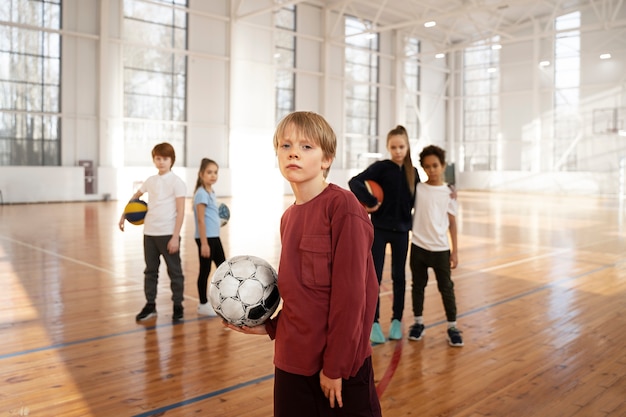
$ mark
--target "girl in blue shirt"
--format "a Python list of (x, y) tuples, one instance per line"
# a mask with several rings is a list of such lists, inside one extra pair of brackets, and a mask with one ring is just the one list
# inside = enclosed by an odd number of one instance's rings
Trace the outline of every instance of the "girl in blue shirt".
[(218, 210), (218, 206), (215, 193), (212, 187), (217, 182), (219, 166), (214, 160), (203, 158), (199, 169), (197, 182), (195, 187), (193, 207), (195, 222), (195, 241), (198, 247), (199, 263), (200, 267), (197, 283), (199, 298), (198, 315), (217, 316), (208, 300), (207, 295), (208, 278), (211, 270), (211, 262), (215, 262), (216, 268), (226, 259), (219, 235), (221, 223)]

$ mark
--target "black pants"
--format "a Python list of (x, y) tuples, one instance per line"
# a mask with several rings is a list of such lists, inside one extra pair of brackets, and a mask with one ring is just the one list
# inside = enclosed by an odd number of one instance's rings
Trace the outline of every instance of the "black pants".
[(425, 289), (428, 281), (428, 268), (431, 267), (434, 271), (444, 307), (446, 315), (447, 321), (456, 321), (457, 314), (454, 288), (454, 284), (451, 279), (450, 256), (450, 251), (432, 252), (412, 244), (411, 243), (410, 265), (412, 273), (412, 296), (414, 316), (423, 316), (424, 298)]
[[(391, 248), (391, 273), (393, 289), (392, 319), (402, 320), (405, 303), (406, 275), (405, 271), (409, 240), (409, 236), (408, 232), (404, 232), (390, 231), (376, 228), (372, 248), (372, 253), (376, 274), (380, 285), (382, 278), (386, 247), (388, 243)], [(375, 322), (379, 322), (380, 312), (380, 299), (376, 307)]]
[(200, 304), (204, 304), (208, 302), (207, 293), (208, 279), (211, 269), (211, 264), (213, 261), (218, 268), (225, 260), (225, 256), (222, 244), (219, 237), (206, 238), (210, 249), (210, 257), (201, 257), (201, 243), (199, 238), (195, 239), (198, 248), (199, 264), (200, 265), (197, 283)]
[(375, 386), (371, 357), (368, 357), (354, 377), (342, 380), (342, 393), (343, 405), (341, 409), (335, 402), (335, 407), (331, 409), (329, 401), (323, 394), (320, 385), (319, 375), (305, 376), (294, 374), (275, 368), (274, 395), (274, 417), (382, 417), (381, 410)]

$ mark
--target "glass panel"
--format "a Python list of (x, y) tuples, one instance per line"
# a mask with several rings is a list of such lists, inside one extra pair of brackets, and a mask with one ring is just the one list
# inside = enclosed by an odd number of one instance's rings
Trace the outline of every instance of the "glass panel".
[(573, 12), (556, 18), (555, 23), (557, 30), (555, 37), (555, 62), (554, 118), (553, 122), (554, 136), (552, 151), (552, 166), (554, 170), (576, 170), (578, 157), (576, 148), (571, 146), (580, 131), (580, 123), (577, 116), (580, 97), (580, 48), (581, 44), (580, 21), (580, 12)]
[(275, 76), (275, 118), (276, 122), (295, 109), (295, 74), (294, 70), (296, 66), (296, 39), (295, 35), (296, 23), (296, 5), (288, 5), (276, 11), (274, 24), (277, 29), (274, 33), (274, 59), (276, 67)]
[(177, 156), (176, 161), (177, 166), (185, 154), (185, 146), (186, 128), (182, 125), (173, 123), (151, 122), (125, 122), (124, 131), (134, 139), (126, 144), (125, 161), (125, 166), (139, 166), (151, 164), (151, 151), (155, 144), (161, 142), (169, 142), (174, 148)]
[[(145, 119), (146, 122), (126, 122), (124, 130), (125, 136), (125, 162), (128, 166), (149, 164), (151, 149), (157, 141), (168, 141), (177, 149), (179, 165), (185, 166), (184, 156), (186, 129), (181, 125), (168, 122), (184, 122), (186, 118), (186, 100), (187, 58), (184, 53), (177, 53), (156, 49), (155, 46), (164, 46), (184, 51), (187, 44), (187, 12), (173, 7), (178, 6), (187, 7), (186, 1), (178, 0), (164, 0), (148, 2), (136, 0), (124, 0), (124, 34), (125, 38), (146, 46), (124, 45), (124, 117), (135, 119)], [(147, 163), (144, 154), (148, 155)]]
[(490, 39), (478, 42), (464, 51), (463, 60), (463, 86), (465, 98), (463, 104), (463, 151), (465, 155), (462, 168), (466, 170), (488, 170), (497, 169), (500, 156), (497, 151), (498, 147), (499, 125), (499, 80), (498, 71), (493, 72), (487, 70), (499, 67), (499, 50), (493, 50), (490, 46), (499, 42), (498, 36)]
[(61, 38), (59, 34), (40, 31), (35, 28), (60, 29), (60, 0), (33, 1), (19, 0), (3, 0), (0, 4), (0, 20), (27, 25), (31, 28), (0, 26), (0, 139), (0, 165), (60, 165), (60, 118), (55, 114), (60, 112), (60, 50)]
[(345, 24), (346, 45), (344, 55), (345, 60), (344, 69), (346, 80), (344, 94), (346, 121), (345, 160), (347, 168), (362, 168), (361, 163), (368, 161), (358, 157), (364, 153), (378, 152), (378, 88), (376, 84), (378, 80), (378, 34), (369, 32), (367, 24), (371, 26), (371, 22), (363, 22), (351, 17), (346, 17)]
[(275, 27), (293, 31), (296, 29), (296, 23), (295, 19), (296, 15), (296, 5), (289, 5), (279, 9), (276, 13)]

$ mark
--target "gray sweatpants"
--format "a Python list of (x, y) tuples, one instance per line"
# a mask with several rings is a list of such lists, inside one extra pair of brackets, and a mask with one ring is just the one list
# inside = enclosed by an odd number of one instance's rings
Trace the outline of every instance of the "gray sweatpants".
[(172, 301), (176, 304), (182, 305), (184, 290), (184, 277), (181, 265), (180, 251), (170, 255), (167, 249), (167, 244), (172, 236), (152, 236), (144, 235), (144, 256), (146, 267), (144, 271), (144, 290), (147, 303), (154, 303), (157, 295), (158, 278), (160, 263), (160, 257), (163, 256), (170, 279), (170, 286), (172, 293)]

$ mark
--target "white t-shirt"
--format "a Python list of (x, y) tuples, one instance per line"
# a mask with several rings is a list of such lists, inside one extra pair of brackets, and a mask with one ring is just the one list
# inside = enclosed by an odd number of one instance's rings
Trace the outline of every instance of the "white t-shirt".
[(457, 201), (450, 197), (451, 190), (447, 185), (435, 186), (420, 182), (416, 188), (416, 195), (414, 209), (412, 235), (411, 242), (419, 247), (433, 252), (449, 250), (450, 246), (448, 235), (449, 222), (448, 213), (456, 217), (457, 213)]
[(152, 236), (164, 236), (173, 234), (176, 222), (177, 211), (176, 210), (176, 198), (186, 196), (186, 186), (183, 180), (171, 171), (162, 175), (155, 175), (148, 178), (140, 187), (140, 191), (148, 194), (148, 210), (144, 222), (144, 234)]

